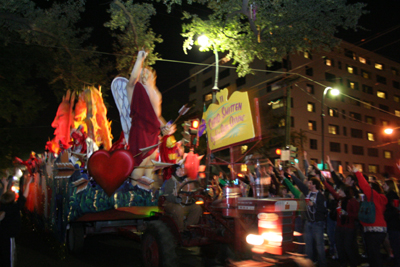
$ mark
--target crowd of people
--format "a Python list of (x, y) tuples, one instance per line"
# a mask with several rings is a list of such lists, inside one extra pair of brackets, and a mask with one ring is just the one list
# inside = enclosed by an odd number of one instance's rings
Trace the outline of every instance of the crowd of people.
[[(382, 180), (364, 175), (356, 166), (349, 166), (347, 175), (340, 173), (332, 167), (329, 155), (326, 161), (329, 171), (321, 171), (316, 163), (309, 164), (306, 152), (304, 152), (304, 170), (299, 169), (298, 164), (284, 167), (269, 161), (261, 165), (256, 165), (254, 171), (249, 170), (244, 178), (240, 179), (239, 184), (250, 185), (250, 192), (245, 196), (266, 197), (289, 197), (304, 200), (300, 202), (303, 207), (295, 222), (295, 231), (303, 233), (300, 241), (306, 245), (299, 248), (299, 253), (305, 253), (309, 259), (321, 266), (327, 266), (327, 257), (337, 260), (341, 266), (358, 266), (364, 258), (370, 266), (384, 266), (384, 259), (381, 253), (381, 249), (385, 249), (390, 258), (390, 266), (400, 266), (400, 221), (398, 180), (392, 177)], [(214, 194), (222, 195), (222, 188), (233, 181), (222, 173), (214, 175), (210, 185)], [(326, 252), (325, 233), (328, 235), (329, 247)], [(264, 189), (262, 195), (258, 192), (260, 184)]]

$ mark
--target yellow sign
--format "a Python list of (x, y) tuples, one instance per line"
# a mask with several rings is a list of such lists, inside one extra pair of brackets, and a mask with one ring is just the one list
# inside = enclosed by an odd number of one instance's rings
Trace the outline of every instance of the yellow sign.
[(220, 104), (211, 104), (207, 110), (203, 115), (206, 125), (208, 141), (211, 150), (226, 146), (253, 138), (255, 135), (250, 105), (247, 92), (241, 92), (237, 91), (233, 93), (229, 99), (227, 99), (228, 93), (228, 89), (224, 89), (217, 93), (216, 97), (219, 103)]

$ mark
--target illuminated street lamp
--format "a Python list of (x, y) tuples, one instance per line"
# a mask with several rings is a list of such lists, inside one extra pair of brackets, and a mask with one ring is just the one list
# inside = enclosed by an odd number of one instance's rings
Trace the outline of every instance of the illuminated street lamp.
[(395, 129), (390, 128), (386, 128), (385, 130), (384, 128), (384, 133), (387, 134), (392, 134), (394, 130)]
[(333, 96), (339, 95), (340, 93), (341, 92), (337, 89), (330, 87), (326, 87), (323, 93), (321, 104), (321, 132), (322, 158), (321, 156), (322, 171), (324, 168), (324, 119), (325, 115), (324, 108), (324, 101), (326, 94), (327, 94), (329, 90), (330, 92)]
[(218, 52), (214, 43), (210, 41), (208, 37), (204, 35), (200, 35), (197, 40), (200, 46), (203, 48), (207, 47), (211, 44), (213, 47), (213, 52), (215, 56), (215, 67), (216, 65), (215, 78), (214, 86), (212, 89), (212, 103), (215, 103), (216, 101), (216, 92), (219, 91), (218, 85), (219, 65), (219, 61)]

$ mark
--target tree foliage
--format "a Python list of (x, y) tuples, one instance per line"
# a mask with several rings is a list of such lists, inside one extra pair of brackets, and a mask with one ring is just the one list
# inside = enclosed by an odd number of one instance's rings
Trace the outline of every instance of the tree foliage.
[[(338, 44), (339, 40), (334, 37), (339, 28), (350, 29), (357, 29), (357, 21), (364, 12), (362, 8), (366, 5), (361, 3), (351, 4), (346, 4), (346, 0), (263, 0), (259, 1), (239, 0), (209, 0), (206, 5), (214, 12), (207, 19), (203, 19), (194, 14), (185, 13), (185, 19), (190, 19), (189, 23), (183, 25), (183, 35), (186, 39), (184, 43), (184, 50), (191, 49), (193, 44), (198, 44), (196, 38), (205, 33), (213, 44), (204, 50), (213, 49), (227, 53), (227, 58), (232, 59), (234, 64), (238, 65), (238, 72), (241, 77), (251, 72), (249, 65), (256, 57), (269, 65), (276, 61), (280, 61), (289, 54), (299, 51), (309, 51), (323, 48), (328, 49)], [(167, 5), (180, 4), (180, 1), (173, 0), (165, 2)]]

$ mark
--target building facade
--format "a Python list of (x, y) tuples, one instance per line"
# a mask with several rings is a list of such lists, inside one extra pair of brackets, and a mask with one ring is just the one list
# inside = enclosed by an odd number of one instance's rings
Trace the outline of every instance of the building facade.
[[(269, 136), (270, 150), (283, 144), (273, 141), (274, 137), (283, 136), (289, 132), (285, 127), (290, 124), (290, 135), (303, 136), (296, 144), (306, 150), (309, 160), (321, 162), (322, 155), (329, 155), (335, 168), (342, 167), (345, 172), (348, 165), (358, 165), (366, 174), (381, 176), (385, 175), (400, 176), (397, 166), (400, 162), (400, 64), (374, 53), (343, 41), (339, 47), (329, 52), (322, 51), (311, 53), (307, 52), (290, 55), (281, 62), (268, 67), (263, 62), (257, 61), (252, 64), (255, 74), (239, 78), (229, 64), (220, 63), (218, 84), (220, 89), (228, 88), (231, 93), (237, 90), (249, 92), (250, 97), (260, 99), (263, 136)], [(196, 108), (200, 110), (211, 102), (216, 68), (212, 65), (208, 68), (199, 65), (191, 70), (190, 93), (190, 100), (196, 100)], [(340, 89), (340, 95), (334, 97), (329, 94), (331, 90), (324, 90), (328, 87)], [(391, 135), (383, 133), (385, 129), (390, 127), (395, 130)], [(215, 61), (213, 57), (206, 62), (211, 64)], [(322, 153), (322, 142), (324, 146), (324, 153)], [(324, 122), (324, 130), (320, 129)]]

